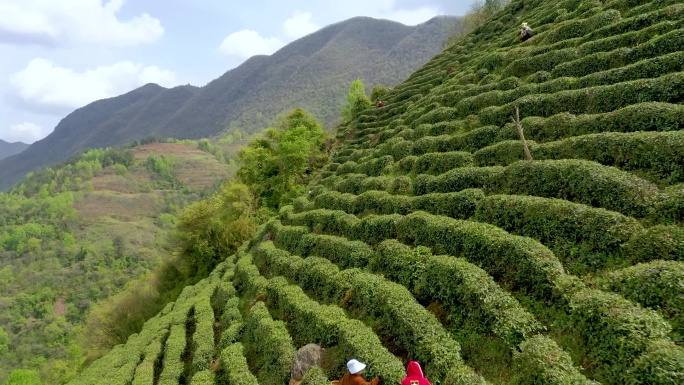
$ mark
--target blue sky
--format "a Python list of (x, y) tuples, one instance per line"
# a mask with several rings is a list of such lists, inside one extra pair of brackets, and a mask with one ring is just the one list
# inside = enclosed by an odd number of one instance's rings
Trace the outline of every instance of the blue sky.
[(437, 15), (464, 15), (473, 0), (344, 0), (340, 1), (282, 0), (242, 1), (194, 0), (0, 0), (0, 139), (30, 143), (49, 134), (61, 119), (75, 109), (96, 100), (122, 94), (149, 82), (154, 82), (167, 87), (184, 84), (202, 86), (255, 54), (270, 54), (284, 45), (327, 25), (357, 16), (367, 16), (398, 21), (408, 25), (419, 24)]

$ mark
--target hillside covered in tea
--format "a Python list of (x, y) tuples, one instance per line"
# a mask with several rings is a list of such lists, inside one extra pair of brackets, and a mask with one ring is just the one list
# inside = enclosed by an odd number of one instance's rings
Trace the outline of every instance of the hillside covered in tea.
[[(315, 342), (328, 350), (321, 366), (308, 371), (301, 384), (327, 384), (344, 373), (346, 361), (353, 357), (367, 363), (366, 378), (382, 374), (384, 384), (400, 384), (408, 360), (419, 360), (432, 384), (684, 384), (684, 133), (684, 5), (678, 0), (514, 0), (485, 24), (444, 51), (390, 92), (383, 107), (365, 110), (337, 132), (339, 146), (317, 182), (259, 230), (258, 234), (197, 285), (186, 287), (179, 299), (147, 322), (142, 331), (95, 362), (70, 384), (284, 384), (290, 379), (291, 362), (298, 348)], [(529, 22), (535, 35), (523, 44), (516, 38), (521, 22)], [(532, 160), (526, 160), (517, 124), (522, 127)]]

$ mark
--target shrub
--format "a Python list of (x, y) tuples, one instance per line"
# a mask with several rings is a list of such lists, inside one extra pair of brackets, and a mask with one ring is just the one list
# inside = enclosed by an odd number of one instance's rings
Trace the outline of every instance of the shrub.
[(370, 377), (382, 374), (389, 383), (399, 383), (405, 374), (402, 363), (384, 348), (380, 341), (370, 328), (356, 320), (349, 320), (342, 309), (336, 306), (323, 306), (307, 297), (300, 288), (294, 285), (288, 285), (282, 280), (273, 279), (268, 287), (268, 295), (269, 305), (274, 313), (280, 315), (288, 314), (291, 318), (287, 326), (297, 345), (303, 345), (307, 343), (316, 343), (326, 348), (336, 346), (331, 357), (333, 367), (330, 374), (336, 378), (340, 378), (346, 369), (345, 364), (350, 357), (356, 357), (367, 364), (366, 375)]
[(682, 383), (684, 380), (684, 349), (665, 339), (659, 339), (652, 342), (648, 345), (646, 353), (642, 354), (635, 362), (629, 374), (629, 378), (632, 383), (645, 383), (659, 385)]
[(286, 383), (290, 377), (290, 370), (296, 351), (283, 321), (273, 321), (264, 302), (258, 302), (250, 309), (245, 321), (243, 338), (244, 354), (257, 376), (259, 382), (269, 384)]
[(670, 332), (670, 327), (655, 311), (642, 308), (617, 295), (599, 291), (587, 289), (579, 292), (571, 298), (570, 303), (573, 327), (582, 338), (582, 342), (588, 352), (587, 356), (597, 364), (596, 381), (619, 381), (629, 382), (631, 363), (646, 351), (651, 341), (663, 338)]
[(658, 259), (684, 261), (684, 228), (677, 226), (658, 225), (649, 228), (642, 232), (636, 233), (625, 246), (625, 256), (632, 261), (639, 262), (645, 262)]
[(216, 377), (215, 373), (209, 370), (203, 370), (203, 371), (196, 373), (192, 378), (190, 385), (211, 385), (215, 384)]
[(465, 167), (463, 168), (455, 169), (438, 176), (419, 175), (414, 180), (414, 195), (423, 195), (428, 193), (439, 192), (443, 193), (452, 192), (456, 192), (471, 188), (481, 188), (485, 190), (494, 189), (497, 182), (504, 172), (504, 167)]
[(243, 354), (243, 346), (240, 342), (233, 344), (223, 350), (220, 355), (220, 361), (221, 365), (218, 377), (226, 383), (240, 385), (258, 385), (259, 383), (257, 379), (250, 371), (246, 360)]
[(533, 195), (543, 197), (564, 199), (572, 202), (585, 204), (610, 210), (637, 217), (643, 217), (658, 190), (656, 186), (628, 173), (592, 162), (581, 160), (550, 160), (552, 161), (517, 162), (507, 167), (503, 174), (501, 192), (508, 194)]
[[(552, 141), (589, 134), (609, 132), (661, 131), (676, 131), (684, 128), (684, 106), (675, 104), (652, 102), (646, 102), (633, 105), (611, 112), (598, 114), (575, 115), (565, 112), (554, 115), (548, 118), (528, 117), (521, 122), (525, 130), (526, 139), (542, 142)], [(473, 150), (479, 149), (499, 141), (517, 139), (517, 131), (513, 124), (508, 124), (500, 131), (500, 136), (483, 146)]]
[(481, 110), (479, 116), (483, 125), (503, 125), (509, 121), (514, 112), (514, 105), (519, 106), (521, 116), (538, 116), (547, 117), (562, 112), (577, 113), (596, 113), (607, 112), (645, 101), (652, 101), (676, 103), (684, 98), (684, 88), (680, 86), (684, 80), (684, 73), (678, 72), (651, 79), (643, 79), (601, 86), (589, 87), (581, 89), (564, 91), (548, 94), (527, 95), (511, 103), (497, 107), (488, 107)]
[(680, 185), (672, 186), (665, 190), (660, 198), (655, 203), (649, 217), (654, 222), (665, 224), (680, 224), (684, 223), (684, 184), (678, 184)]
[(435, 215), (442, 215), (457, 219), (466, 219), (473, 216), (478, 205), (485, 195), (483, 191), (479, 189), (467, 189), (456, 192), (448, 193), (434, 193), (413, 197), (410, 202), (412, 211), (425, 211)]
[(671, 319), (674, 330), (680, 337), (684, 337), (684, 263), (672, 261), (653, 261), (610, 272), (605, 276), (604, 285), (607, 289), (618, 293), (644, 306), (658, 310), (667, 318)]
[[(609, 256), (615, 255), (621, 251), (621, 246), (635, 233), (643, 231), (643, 227), (635, 219), (603, 209), (599, 209), (558, 199), (552, 199), (528, 196), (515, 196), (493, 195), (481, 200), (475, 216), (476, 220), (492, 224), (515, 234), (532, 238), (551, 248), (558, 255), (562, 255), (565, 266), (578, 273), (584, 269), (594, 270), (603, 266)], [(581, 267), (573, 266), (578, 263)]]
[(389, 337), (412, 357), (426, 365), (426, 369), (437, 382), (444, 377), (453, 367), (465, 366), (460, 356), (460, 346), (449, 334), (435, 317), (419, 304), (407, 289), (400, 285), (385, 281), (382, 277), (362, 272), (350, 272), (349, 277), (353, 292), (349, 306), (357, 312), (361, 312), (377, 322), (378, 333)]
[(433, 175), (441, 174), (452, 169), (474, 165), (473, 157), (470, 153), (464, 152), (445, 152), (443, 153), (430, 153), (420, 156), (415, 163), (413, 171), (417, 174), (421, 174), (425, 173)]
[(196, 328), (193, 337), (193, 343), (195, 350), (193, 355), (192, 366), (194, 371), (199, 372), (208, 368), (212, 360), (214, 352), (214, 312), (211, 306), (208, 296), (200, 296), (195, 305), (195, 310)]
[(302, 379), (301, 385), (329, 385), (330, 383), (327, 376), (323, 370), (320, 366), (313, 366), (308, 369), (304, 375)]
[[(680, 166), (684, 161), (684, 131), (668, 132), (605, 133), (587, 135), (565, 139), (560, 141), (538, 144), (532, 141), (528, 141), (528, 145), (535, 160), (558, 159), (581, 159), (590, 160), (608, 166), (616, 167), (627, 170), (642, 170), (655, 178), (665, 180), (671, 183), (684, 182), (684, 170)], [(474, 157), (478, 164), (483, 166), (500, 165), (507, 165), (525, 159), (520, 141), (504, 141), (482, 149), (475, 153)]]
[(520, 290), (537, 298), (548, 299), (553, 296), (554, 281), (563, 274), (563, 267), (550, 250), (534, 240), (512, 235), (494, 226), (485, 224), (429, 215), (418, 211), (400, 219), (396, 223), (397, 238), (404, 243), (428, 246), (436, 253), (462, 256), (487, 271), (497, 282), (514, 290)]
[(184, 365), (181, 359), (186, 346), (186, 328), (184, 323), (179, 323), (171, 326), (170, 334), (166, 342), (164, 349), (164, 365), (159, 378), (159, 385), (167, 385), (176, 384), (179, 382), (184, 370)]
[(525, 341), (519, 347), (520, 351), (514, 353), (514, 361), (518, 372), (516, 377), (519, 377), (518, 384), (540, 385), (551, 384), (561, 385), (566, 384), (595, 384), (595, 382), (589, 380), (582, 375), (573, 364), (571, 357), (558, 346), (555, 341), (545, 336), (540, 335), (536, 335)]

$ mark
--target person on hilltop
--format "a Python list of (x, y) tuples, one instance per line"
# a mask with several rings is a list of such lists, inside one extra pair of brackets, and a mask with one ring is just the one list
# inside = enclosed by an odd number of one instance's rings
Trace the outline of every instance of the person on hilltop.
[(383, 107), (383, 103), (382, 102), (378, 97), (377, 102), (377, 108), (379, 108)]
[(519, 39), (524, 42), (525, 41), (532, 37), (532, 30), (526, 22), (523, 22), (521, 26), (521, 32), (519, 36)]
[(365, 369), (366, 365), (359, 361), (355, 359), (351, 359), (347, 364), (348, 371), (344, 375), (341, 381), (338, 381), (339, 385), (379, 385), (381, 378), (377, 377), (368, 382), (364, 378), (360, 373), (361, 371)]
[(424, 377), (422, 370), (418, 362), (414, 361), (410, 361), (407, 368), (407, 376), (402, 381), (401, 385), (431, 385), (427, 378)]

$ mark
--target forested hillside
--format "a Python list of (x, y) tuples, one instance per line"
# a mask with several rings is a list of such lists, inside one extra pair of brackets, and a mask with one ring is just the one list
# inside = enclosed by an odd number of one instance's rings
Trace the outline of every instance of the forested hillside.
[[(233, 255), (227, 255), (206, 280), (185, 288), (179, 299), (146, 323), (143, 329), (86, 369), (72, 384), (287, 384), (296, 349), (315, 342), (328, 349), (323, 364), (308, 371), (301, 384), (325, 384), (343, 374), (346, 360), (355, 357), (368, 364), (366, 378), (383, 375), (383, 384), (399, 384), (409, 359), (419, 361), (433, 384), (684, 384), (684, 158), (684, 5), (678, 0), (514, 0), (479, 28), (442, 52), (388, 94), (384, 108), (367, 108), (338, 130), (332, 160), (292, 204), (279, 206), (279, 212)], [(516, 39), (523, 21), (533, 28), (533, 37), (524, 43)]]
[(155, 84), (149, 84), (120, 96), (97, 101), (78, 109), (64, 118), (50, 135), (34, 144), (25, 152), (0, 162), (0, 189), (6, 189), (21, 180), (26, 173), (48, 166), (86, 149), (121, 145), (151, 135), (184, 139), (198, 139), (238, 131), (254, 133), (272, 124), (277, 116), (298, 107), (306, 108), (326, 125), (334, 124), (344, 99), (344, 91), (351, 81), (361, 77), (369, 86), (377, 84), (394, 85), (405, 79), (438, 52), (449, 33), (458, 21), (456, 17), (438, 17), (417, 26), (406, 26), (396, 22), (366, 18), (355, 18), (329, 26), (289, 44), (270, 56), (255, 56), (202, 87), (182, 86), (167, 89)]
[(203, 197), (236, 171), (229, 137), (223, 148), (205, 141), (169, 142), (148, 141), (135, 147), (90, 150), (61, 164), (30, 175), (12, 191), (0, 195), (0, 383), (4, 383), (12, 369), (23, 368), (39, 372), (45, 384), (57, 384), (75, 374), (86, 356), (80, 343), (85, 316), (95, 308), (97, 302), (122, 291), (127, 283), (150, 272), (164, 260), (168, 260), (171, 248), (166, 233), (175, 226), (177, 214), (188, 204)]

